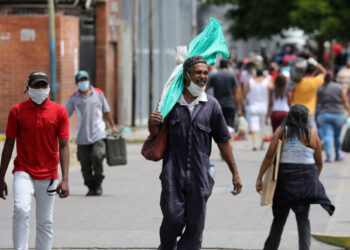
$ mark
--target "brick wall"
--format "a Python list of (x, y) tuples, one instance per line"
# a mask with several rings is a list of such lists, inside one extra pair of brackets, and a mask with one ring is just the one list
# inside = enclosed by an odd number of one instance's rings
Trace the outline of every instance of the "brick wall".
[[(28, 98), (28, 94), (22, 94), (27, 84), (27, 78), (31, 71), (39, 69), (50, 73), (49, 55), (48, 16), (0, 16), (0, 116), (0, 133), (4, 133), (6, 128), (8, 112), (13, 105)], [(57, 102), (64, 105), (69, 96), (77, 89), (74, 83), (74, 75), (79, 65), (79, 18), (59, 15), (55, 18), (56, 38), (56, 79), (60, 84), (57, 90)], [(76, 121), (72, 119), (72, 126), (75, 126)]]
[(120, 58), (120, 47), (119, 43), (120, 39), (120, 29), (121, 7), (121, 0), (106, 0), (105, 2), (96, 2), (96, 86), (104, 91), (108, 102), (111, 108), (115, 122), (118, 122), (118, 115), (120, 111), (119, 104), (120, 96), (118, 77), (118, 70)]

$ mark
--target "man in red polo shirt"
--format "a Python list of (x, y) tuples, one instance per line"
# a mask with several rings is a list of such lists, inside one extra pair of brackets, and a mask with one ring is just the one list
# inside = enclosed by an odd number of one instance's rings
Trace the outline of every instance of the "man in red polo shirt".
[[(36, 249), (45, 250), (50, 250), (52, 245), (53, 225), (53, 208), (56, 191), (60, 198), (66, 198), (69, 194), (68, 178), (69, 158), (69, 125), (67, 112), (64, 107), (49, 100), (50, 84), (46, 73), (39, 71), (34, 71), (29, 76), (27, 89), (29, 93), (30, 99), (13, 106), (9, 114), (6, 132), (6, 139), (2, 154), (0, 168), (0, 198), (5, 199), (8, 193), (5, 176), (11, 157), (15, 142), (17, 146), (17, 155), (15, 159), (13, 172), (14, 176), (13, 181), (14, 208), (13, 225), (13, 243), (15, 249), (28, 249), (29, 223), (29, 215), (31, 207), (31, 201), (33, 194), (36, 201)], [(58, 171), (58, 163), (60, 162), (62, 173), (62, 181), (57, 185), (59, 176)]]

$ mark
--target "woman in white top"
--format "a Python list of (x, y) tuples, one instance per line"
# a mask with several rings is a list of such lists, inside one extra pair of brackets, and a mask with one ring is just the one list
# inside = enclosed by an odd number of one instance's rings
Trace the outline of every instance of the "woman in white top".
[(269, 101), (268, 112), (266, 116), (266, 124), (268, 124), (268, 118), (271, 117), (271, 123), (273, 131), (274, 132), (280, 125), (282, 121), (286, 118), (290, 108), (291, 104), (291, 99), (287, 92), (286, 87), (287, 79), (283, 74), (279, 74), (275, 80), (275, 84), (273, 90), (270, 91), (269, 96)]
[[(268, 111), (269, 97), (269, 90), (273, 88), (273, 84), (271, 81), (271, 77), (265, 77), (260, 69), (256, 71), (256, 75), (254, 78), (250, 79), (244, 92), (244, 96), (245, 100), (248, 105), (249, 123), (250, 129), (252, 136), (253, 146), (253, 150), (256, 151), (257, 149), (257, 132), (261, 131), (260, 132), (262, 137), (265, 130), (265, 121), (266, 115)], [(261, 147), (262, 149), (263, 144), (262, 142)]]

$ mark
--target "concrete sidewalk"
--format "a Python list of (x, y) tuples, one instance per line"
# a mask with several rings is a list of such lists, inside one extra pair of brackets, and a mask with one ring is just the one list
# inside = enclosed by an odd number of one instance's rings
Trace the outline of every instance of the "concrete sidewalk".
[[(159, 175), (161, 167), (161, 162), (156, 163), (144, 160), (140, 154), (142, 144), (127, 144), (128, 154), (128, 165), (118, 167), (105, 167), (104, 195), (100, 197), (85, 197), (86, 189), (83, 184), (79, 166), (75, 159), (75, 152), (71, 154), (70, 186), (71, 196), (63, 200), (57, 198), (55, 208), (55, 218), (54, 249), (156, 249), (159, 243), (158, 231), (162, 217), (159, 205), (160, 189)], [(240, 141), (234, 143), (234, 152), (244, 187), (241, 195), (234, 197), (229, 193), (232, 188), (230, 171), (221, 159), (217, 148), (214, 144), (211, 160), (215, 165), (216, 173), (213, 193), (208, 202), (206, 226), (203, 238), (203, 249), (262, 249), (272, 221), (271, 207), (259, 207), (259, 196), (255, 190), (255, 180), (265, 152), (263, 151), (252, 152), (248, 141)], [(344, 162), (325, 164), (321, 179), (330, 198), (337, 208), (335, 213), (331, 218), (319, 205), (313, 205), (310, 212), (310, 217), (312, 232), (343, 235), (350, 234), (350, 198), (347, 192), (350, 188), (350, 175), (349, 171), (350, 155)], [(7, 174), (9, 190), (8, 200), (0, 202), (0, 248), (4, 249), (12, 247), (11, 221), (13, 205), (10, 169)], [(298, 238), (295, 217), (291, 211), (283, 234), (280, 249), (298, 249)], [(312, 249), (324, 250), (342, 249), (312, 240)], [(35, 235), (35, 219), (33, 211), (31, 215), (31, 223), (30, 246), (34, 247)], [(139, 129), (138, 134), (133, 134), (133, 141), (142, 140), (148, 135), (146, 130)], [(74, 143), (70, 149), (74, 152)]]

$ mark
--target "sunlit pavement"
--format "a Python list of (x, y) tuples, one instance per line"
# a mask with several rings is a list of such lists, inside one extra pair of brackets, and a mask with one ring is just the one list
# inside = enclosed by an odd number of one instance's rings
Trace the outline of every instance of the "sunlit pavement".
[[(111, 167), (105, 166), (104, 196), (100, 197), (84, 197), (87, 190), (84, 186), (79, 166), (76, 161), (74, 152), (70, 174), (70, 188), (71, 196), (63, 200), (57, 198), (55, 206), (54, 239), (54, 249), (155, 249), (159, 243), (159, 236), (158, 231), (162, 217), (159, 205), (160, 191), (160, 183), (158, 178), (161, 168), (161, 162), (156, 163), (144, 160), (140, 154), (142, 144), (128, 144), (128, 162), (126, 166)], [(208, 203), (206, 226), (203, 238), (203, 248), (210, 249), (261, 249), (267, 236), (272, 219), (271, 207), (259, 207), (259, 195), (255, 190), (255, 182), (265, 151), (253, 152), (248, 141), (234, 142), (234, 152), (244, 187), (241, 194), (235, 197), (230, 194), (231, 186), (231, 175), (227, 167), (220, 157), (217, 147), (214, 143), (211, 161), (215, 166), (216, 171), (214, 191)], [(346, 193), (350, 188), (350, 175), (349, 171), (350, 155), (348, 155), (343, 163), (325, 163), (321, 179), (331, 200), (336, 206), (335, 214), (331, 217), (318, 205), (313, 205), (310, 212), (311, 229), (313, 233), (347, 235), (350, 231), (350, 196)], [(9, 189), (9, 196), (6, 201), (0, 200), (0, 248), (12, 248), (12, 214), (13, 208), (11, 171), (8, 169), (7, 178)], [(291, 211), (282, 237), (280, 249), (298, 249), (298, 239), (296, 221)], [(323, 250), (342, 249), (338, 247), (330, 246), (312, 239), (311, 249)], [(32, 203), (30, 247), (34, 247), (35, 235), (34, 211), (36, 203)]]

